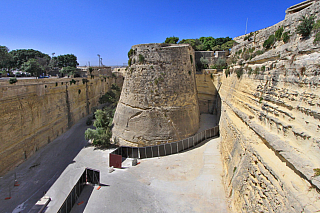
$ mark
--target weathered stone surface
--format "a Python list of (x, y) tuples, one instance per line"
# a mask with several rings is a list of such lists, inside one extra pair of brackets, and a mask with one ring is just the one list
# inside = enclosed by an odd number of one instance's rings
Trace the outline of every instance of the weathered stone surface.
[(0, 175), (13, 168), (28, 158), (39, 149), (49, 143), (63, 133), (80, 119), (90, 113), (92, 108), (98, 106), (99, 97), (110, 89), (112, 83), (117, 83), (120, 87), (123, 81), (123, 77), (102, 79), (96, 77), (95, 79), (90, 79), (88, 83), (83, 83), (81, 79), (76, 79), (76, 84), (71, 84), (71, 79), (52, 79), (18, 80), (18, 82), (12, 85), (5, 81), (0, 81), (0, 121), (1, 125), (0, 132)]
[[(222, 109), (220, 123), (220, 132), (222, 139), (221, 149), (225, 168), (224, 180), (226, 189), (231, 201), (231, 209), (236, 212), (315, 212), (320, 209), (319, 192), (319, 177), (314, 177), (313, 169), (320, 168), (319, 124), (320, 118), (320, 91), (319, 87), (320, 79), (320, 45), (313, 43), (315, 32), (311, 33), (310, 37), (303, 39), (296, 32), (296, 28), (302, 15), (315, 15), (317, 21), (319, 19), (320, 1), (309, 1), (310, 5), (295, 13), (288, 13), (285, 20), (273, 26), (255, 32), (250, 41), (244, 40), (244, 36), (234, 38), (239, 44), (233, 48), (231, 56), (236, 60), (230, 71), (230, 75), (223, 74), (219, 93), (222, 101)], [(272, 48), (257, 56), (252, 55), (252, 59), (245, 59), (243, 52), (262, 50), (262, 46), (265, 40), (283, 25), (285, 33), (290, 31), (290, 40), (286, 44), (282, 41), (276, 41)], [(236, 69), (243, 69), (244, 74), (237, 78)], [(256, 68), (260, 69), (255, 73)]]
[(170, 142), (184, 138), (196, 133), (199, 127), (199, 110), (195, 78), (195, 66), (192, 59), (194, 59), (194, 52), (190, 45), (149, 44), (133, 45), (134, 54), (132, 57), (132, 65), (128, 68), (125, 79), (119, 103), (114, 118), (113, 137), (119, 138), (120, 145), (139, 146), (144, 146)]

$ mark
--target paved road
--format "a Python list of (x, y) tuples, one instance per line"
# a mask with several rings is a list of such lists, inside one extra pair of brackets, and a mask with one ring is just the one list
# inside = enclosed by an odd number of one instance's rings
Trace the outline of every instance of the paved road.
[[(73, 185), (70, 176), (77, 170), (86, 167), (100, 170), (101, 182), (105, 185), (97, 191), (97, 187), (87, 187), (78, 200), (85, 202), (81, 205), (75, 205), (73, 212), (179, 212), (227, 212), (226, 203), (221, 177), (222, 165), (218, 147), (221, 139), (213, 139), (189, 151), (165, 157), (141, 160), (138, 166), (125, 169), (117, 169), (112, 173), (108, 173), (108, 158), (110, 150), (96, 149), (90, 146), (84, 147), (87, 143), (84, 137), (84, 132), (87, 127), (85, 124), (86, 118), (84, 118), (67, 132), (40, 150), (36, 154), (0, 180), (0, 212), (28, 212), (32, 207), (54, 183), (57, 179), (65, 184)], [(201, 130), (213, 127), (214, 116), (201, 115)], [(13, 187), (13, 177), (15, 171), (21, 186)], [(12, 197), (9, 201), (4, 199), (8, 196), (8, 185), (12, 190)], [(51, 195), (53, 200), (57, 196), (61, 196), (58, 189), (54, 190), (56, 194)], [(48, 193), (54, 189), (53, 186)]]
[[(21, 80), (28, 79), (36, 79), (36, 77), (17, 77), (18, 81), (20, 78)], [(8, 80), (13, 77), (1, 77), (0, 80)]]
[[(41, 149), (26, 161), (4, 176), (0, 178), (0, 213), (12, 212), (17, 207), (21, 205), (22, 212), (28, 212), (32, 207), (52, 185), (68, 165), (73, 163), (73, 160), (85, 145), (87, 145), (87, 142), (84, 138), (84, 133), (87, 128), (85, 122), (87, 118), (85, 117), (76, 124), (67, 132), (56, 139), (46, 146)], [(18, 180), (19, 186), (14, 187), (14, 176), (15, 172)], [(11, 190), (11, 199), (5, 201), (5, 197), (9, 197), (9, 187)]]

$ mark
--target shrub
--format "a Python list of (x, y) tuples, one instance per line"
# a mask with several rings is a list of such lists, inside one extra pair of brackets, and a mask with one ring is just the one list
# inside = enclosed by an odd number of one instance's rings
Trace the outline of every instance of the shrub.
[(320, 168), (315, 168), (317, 169), (313, 169), (314, 172), (314, 176), (320, 176)]
[(153, 69), (153, 66), (150, 66), (151, 69)]
[(286, 32), (282, 34), (282, 38), (284, 43), (287, 43), (289, 41), (290, 37), (289, 33), (291, 32)]
[(225, 72), (226, 78), (227, 78), (230, 73), (230, 70), (228, 68)]
[(237, 78), (240, 79), (241, 75), (242, 77), (243, 72), (243, 68), (240, 68), (236, 69)]
[(129, 58), (134, 54), (134, 50), (132, 49), (130, 49), (128, 53), (128, 58)]
[(208, 59), (206, 59), (203, 57), (200, 58), (201, 65), (203, 68), (207, 68), (208, 67), (208, 63), (209, 63)]
[(282, 26), (275, 32), (275, 36), (279, 41), (281, 39), (282, 35), (282, 34), (284, 30), (283, 26)]
[(245, 36), (243, 40), (246, 41), (244, 40), (248, 40), (249, 42), (249, 38), (253, 36), (254, 35), (252, 31), (249, 35)]
[(131, 66), (132, 58), (129, 58), (128, 62), (128, 66)]
[(261, 68), (261, 72), (262, 70), (264, 73), (265, 69), (265, 67), (264, 64)]
[(214, 69), (217, 68), (218, 69), (222, 69), (226, 67), (227, 63), (226, 64), (226, 59), (222, 58), (219, 58), (217, 61)]
[(178, 40), (179, 42), (179, 37), (171, 36), (173, 37), (167, 37), (164, 43), (175, 44), (177, 44)]
[(248, 70), (248, 75), (251, 75), (253, 70), (252, 70), (251, 66)]
[(315, 36), (315, 38), (313, 42), (315, 44), (319, 43), (320, 41), (320, 32), (318, 32)]
[(16, 83), (18, 81), (16, 77), (11, 78), (9, 79), (9, 83), (12, 84)]
[(254, 71), (254, 74), (257, 75), (259, 73), (260, 69), (259, 67), (256, 67)]
[(313, 29), (313, 30), (317, 31), (320, 30), (320, 20), (318, 20), (315, 24), (314, 22)]
[(270, 35), (268, 39), (266, 40), (265, 41), (263, 45), (264, 48), (269, 49), (270, 49), (270, 47), (274, 44), (275, 40), (275, 35)]
[(253, 52), (253, 56), (257, 56), (263, 54), (265, 52), (262, 50), (257, 50), (254, 54)]
[(70, 82), (70, 85), (75, 84), (76, 84), (76, 82), (73, 78)]
[(143, 55), (139, 54), (139, 63), (142, 63), (140, 64), (144, 63), (145, 58), (144, 57)]
[(88, 82), (90, 81), (86, 79), (82, 79), (83, 84), (87, 83)]
[(314, 22), (314, 16), (306, 17), (307, 16), (302, 16), (300, 19), (301, 23), (297, 26), (296, 30), (298, 34), (299, 34), (303, 37), (305, 38), (305, 37), (309, 36), (313, 28)]

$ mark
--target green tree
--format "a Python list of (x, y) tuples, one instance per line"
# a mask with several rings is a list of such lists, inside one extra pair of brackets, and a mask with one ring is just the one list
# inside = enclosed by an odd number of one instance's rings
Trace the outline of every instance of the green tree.
[(59, 71), (62, 73), (66, 75), (72, 75), (76, 72), (76, 68), (75, 67), (67, 66), (68, 67), (64, 67)]
[(201, 63), (203, 68), (206, 68), (204, 69), (208, 68), (209, 61), (208, 60), (208, 59), (203, 58), (205, 57), (201, 57), (200, 60)]
[(228, 41), (225, 43), (221, 45), (221, 49), (223, 50), (227, 50), (231, 49), (234, 45), (235, 41), (231, 40), (229, 41)]
[(5, 73), (6, 72), (10, 69), (12, 58), (11, 54), (9, 54), (9, 49), (5, 46), (0, 46), (0, 72), (3, 68)]
[(44, 70), (42, 66), (38, 63), (37, 59), (33, 58), (29, 59), (26, 63), (25, 61), (21, 66), (21, 69), (25, 72), (27, 72), (34, 76), (37, 76), (38, 77)]
[[(50, 57), (48, 54), (45, 54), (37, 50), (29, 49), (16, 49), (18, 50), (13, 50), (9, 52), (12, 56), (12, 67), (15, 68), (20, 69), (21, 66), (26, 62), (31, 59), (43, 59), (40, 63), (50, 64), (49, 63), (51, 58)], [(38, 62), (39, 64), (39, 61)]]
[(227, 67), (226, 59), (222, 58), (219, 58), (216, 63), (217, 68), (219, 69), (223, 69)]
[(314, 22), (314, 18), (315, 20), (314, 16), (308, 16), (310, 17), (302, 16), (299, 21), (301, 21), (301, 22), (297, 27), (296, 29), (297, 33), (301, 35), (301, 36), (305, 38), (305, 37), (309, 36), (313, 28)]
[(65, 55), (59, 55), (57, 58), (57, 64), (59, 68), (66, 67), (72, 67), (76, 68), (79, 63), (77, 61), (77, 57), (75, 55), (71, 54), (67, 54)]
[(167, 37), (164, 43), (173, 44), (177, 44), (178, 40), (179, 42), (179, 37), (171, 36), (173, 37)]

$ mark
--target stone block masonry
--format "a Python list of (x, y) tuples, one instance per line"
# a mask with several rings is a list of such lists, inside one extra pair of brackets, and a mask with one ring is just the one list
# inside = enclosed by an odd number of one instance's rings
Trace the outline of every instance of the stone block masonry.
[(92, 112), (92, 108), (98, 106), (99, 97), (107, 92), (114, 82), (120, 87), (123, 81), (123, 77), (113, 78), (97, 78), (91, 79), (86, 82), (82, 81), (86, 79), (76, 78), (72, 84), (70, 79), (51, 79), (19, 80), (14, 84), (10, 84), (6, 81), (0, 81), (0, 121), (1, 125), (0, 132), (0, 175), (2, 175), (28, 158), (39, 149), (49, 143), (63, 133), (80, 119)]
[(113, 137), (119, 139), (121, 145), (134, 146), (143, 146), (154, 145), (171, 142), (185, 138), (196, 133), (199, 127), (199, 110), (195, 77), (194, 51), (191, 46), (187, 45), (151, 44), (141, 44), (132, 47), (134, 53), (131, 57), (132, 64), (127, 71), (119, 103), (114, 118)]

